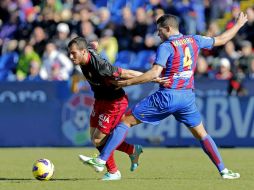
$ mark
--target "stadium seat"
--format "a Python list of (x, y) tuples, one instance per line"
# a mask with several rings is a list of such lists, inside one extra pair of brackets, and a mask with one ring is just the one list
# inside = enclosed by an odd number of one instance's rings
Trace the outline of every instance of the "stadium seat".
[(138, 51), (136, 58), (134, 62), (132, 62), (130, 68), (136, 70), (142, 71), (146, 71), (150, 69), (153, 62), (154, 62), (155, 56), (155, 52), (151, 50), (143, 50), (139, 52)]
[(111, 12), (111, 13), (116, 14), (118, 12), (122, 13), (121, 12), (121, 10), (125, 5), (126, 7), (127, 0), (111, 0), (109, 3), (109, 8)]
[(130, 69), (130, 65), (133, 63), (136, 58), (136, 54), (134, 52), (126, 50), (125, 50), (118, 52), (115, 63), (114, 62), (114, 66), (118, 66), (126, 69)]
[(97, 8), (103, 7), (107, 7), (107, 5), (108, 1), (106, 0), (93, 0), (93, 2)]
[(145, 7), (146, 3), (149, 3), (149, 0), (128, 0), (128, 3), (131, 8), (132, 13), (135, 14), (137, 9), (140, 7), (143, 7), (141, 6)]
[(127, 0), (111, 0), (108, 7), (111, 13), (111, 18), (112, 22), (119, 24), (122, 22), (122, 8), (127, 5)]

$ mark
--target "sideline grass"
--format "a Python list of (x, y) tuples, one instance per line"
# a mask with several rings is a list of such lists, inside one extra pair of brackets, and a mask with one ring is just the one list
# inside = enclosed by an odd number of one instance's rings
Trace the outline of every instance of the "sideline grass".
[[(254, 149), (220, 149), (222, 156), (227, 167), (241, 174), (241, 179), (237, 180), (222, 180), (218, 174), (216, 169), (211, 163), (204, 153), (198, 148), (145, 148), (140, 161), (140, 167), (134, 172), (129, 172), (129, 159), (127, 155), (117, 152), (116, 157), (117, 163), (122, 174), (122, 181), (104, 182), (99, 180), (104, 173), (96, 173), (90, 168), (81, 164), (76, 156), (81, 153), (91, 155), (96, 152), (94, 148), (0, 148), (0, 190), (17, 190), (21, 189), (28, 190), (75, 190), (73, 189), (82, 190), (148, 190), (182, 190), (190, 189), (199, 190), (220, 190), (224, 189), (237, 190), (250, 190), (254, 189), (254, 166), (253, 162), (254, 156)], [(56, 169), (54, 177), (54, 180), (41, 182), (34, 179), (31, 173), (33, 162), (40, 158), (49, 158), (54, 164)]]

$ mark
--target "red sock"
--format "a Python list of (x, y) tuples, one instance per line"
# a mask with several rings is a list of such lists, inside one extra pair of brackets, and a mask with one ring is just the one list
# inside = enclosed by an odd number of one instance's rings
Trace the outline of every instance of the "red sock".
[[(114, 151), (113, 151), (106, 163), (106, 167), (108, 172), (111, 173), (115, 173), (118, 169), (115, 162), (114, 157)], [(100, 145), (102, 146), (96, 147), (99, 151), (100, 153), (102, 149), (103, 149), (104, 145)]]
[(123, 141), (117, 148), (116, 150), (118, 150), (124, 152), (129, 155), (133, 154), (134, 152), (134, 145), (130, 144), (126, 143), (128, 142)]

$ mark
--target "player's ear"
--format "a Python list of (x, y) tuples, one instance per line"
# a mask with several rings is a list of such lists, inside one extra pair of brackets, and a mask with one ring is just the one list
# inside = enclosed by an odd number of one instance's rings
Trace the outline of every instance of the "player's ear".
[(83, 49), (82, 52), (83, 55), (86, 55), (87, 51), (86, 49)]
[(169, 32), (173, 29), (169, 26), (168, 26), (166, 27), (165, 27), (167, 31), (168, 32)]

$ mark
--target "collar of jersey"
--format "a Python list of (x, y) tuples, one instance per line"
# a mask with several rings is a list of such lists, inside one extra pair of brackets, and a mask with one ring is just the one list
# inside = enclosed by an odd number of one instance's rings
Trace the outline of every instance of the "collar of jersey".
[(175, 39), (179, 38), (183, 36), (183, 34), (179, 33), (181, 34), (175, 35), (173, 35), (168, 38), (169, 41), (171, 41)]
[(89, 64), (91, 59), (91, 54), (92, 53), (88, 52), (88, 55), (85, 65)]

